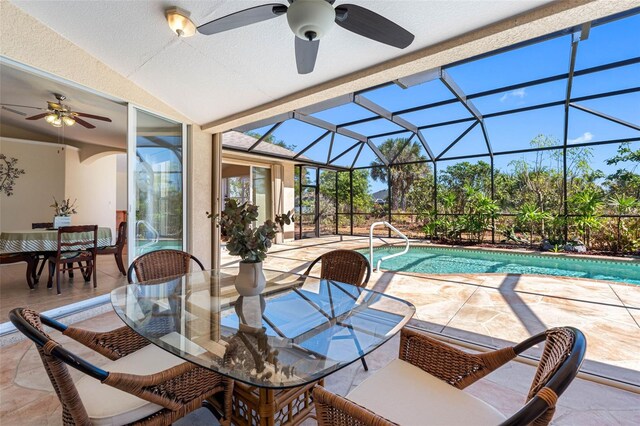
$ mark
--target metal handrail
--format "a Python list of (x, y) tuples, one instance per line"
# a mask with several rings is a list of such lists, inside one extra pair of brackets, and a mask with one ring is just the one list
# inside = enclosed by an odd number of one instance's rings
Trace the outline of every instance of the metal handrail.
[(147, 243), (140, 246), (135, 249), (141, 250), (158, 242), (160, 237), (159, 233), (148, 221), (144, 220), (139, 220), (136, 222), (135, 231), (137, 236), (139, 232), (140, 225), (142, 225), (152, 232), (153, 236), (152, 240)]
[(391, 254), (383, 257), (379, 259), (375, 268), (374, 267), (374, 271), (380, 271), (380, 266), (383, 260), (387, 260), (394, 257), (400, 256), (407, 253), (409, 249), (409, 239), (400, 231), (392, 225), (386, 221), (382, 221), (373, 223), (370, 228), (369, 245), (369, 258), (372, 269), (373, 267), (373, 231), (376, 226), (382, 225), (390, 229), (396, 233), (405, 240), (405, 247), (403, 251), (398, 253)]

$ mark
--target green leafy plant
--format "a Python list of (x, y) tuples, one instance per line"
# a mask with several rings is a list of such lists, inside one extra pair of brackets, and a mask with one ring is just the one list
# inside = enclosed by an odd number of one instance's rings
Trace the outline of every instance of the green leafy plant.
[(560, 245), (559, 244), (555, 244), (551, 250), (552, 252), (557, 253), (561, 252), (563, 251), (563, 247)]
[(256, 263), (265, 260), (268, 249), (272, 246), (272, 241), (276, 235), (284, 226), (292, 223), (294, 219), (291, 212), (281, 215), (277, 215), (274, 220), (267, 219), (262, 225), (254, 226), (258, 218), (258, 206), (247, 202), (240, 204), (234, 199), (226, 199), (224, 209), (219, 217), (207, 212), (207, 216), (217, 221), (222, 231), (228, 238), (226, 246), (231, 255), (240, 256), (243, 262), (250, 263)]
[(70, 203), (70, 199), (64, 199), (59, 202), (53, 196), (54, 203), (49, 206), (55, 209), (55, 216), (69, 216), (72, 214), (77, 214), (76, 205), (77, 199)]
[(529, 238), (530, 244), (533, 244), (535, 229), (536, 225), (542, 224), (546, 221), (551, 219), (551, 215), (549, 213), (542, 211), (532, 202), (525, 202), (520, 208), (516, 216), (519, 223), (528, 228), (529, 232)]

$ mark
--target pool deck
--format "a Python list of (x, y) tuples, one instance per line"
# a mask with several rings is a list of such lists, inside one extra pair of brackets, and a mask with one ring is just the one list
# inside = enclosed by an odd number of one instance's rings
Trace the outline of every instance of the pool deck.
[[(534, 334), (555, 326), (571, 325), (582, 330), (588, 338), (587, 358), (583, 366), (584, 371), (626, 382), (640, 387), (640, 286), (596, 280), (562, 277), (507, 274), (459, 274), (451, 275), (384, 271), (372, 273), (368, 288), (411, 301), (416, 307), (416, 314), (411, 323), (420, 328), (484, 346), (499, 347), (519, 342)], [(266, 268), (304, 272), (309, 262), (326, 252), (339, 248), (358, 249), (367, 247), (368, 239), (361, 237), (328, 237), (316, 239), (302, 240), (273, 246), (265, 262)], [(224, 255), (222, 265), (236, 264), (237, 258)], [(399, 241), (392, 239), (375, 239), (376, 246)]]

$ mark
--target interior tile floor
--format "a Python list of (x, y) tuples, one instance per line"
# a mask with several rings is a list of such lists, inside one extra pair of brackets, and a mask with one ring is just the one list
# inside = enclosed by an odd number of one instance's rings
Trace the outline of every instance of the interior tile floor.
[(94, 289), (92, 282), (85, 282), (78, 270), (74, 271), (74, 278), (70, 279), (66, 274), (62, 276), (61, 285), (61, 294), (57, 295), (54, 275), (53, 288), (47, 288), (48, 273), (46, 266), (39, 281), (34, 290), (30, 290), (25, 279), (26, 263), (4, 265), (0, 266), (0, 323), (8, 321), (8, 314), (12, 308), (23, 306), (28, 306), (40, 312), (46, 311), (109, 293), (115, 288), (126, 285), (127, 279), (119, 271), (112, 255), (98, 256), (97, 267), (97, 287)]

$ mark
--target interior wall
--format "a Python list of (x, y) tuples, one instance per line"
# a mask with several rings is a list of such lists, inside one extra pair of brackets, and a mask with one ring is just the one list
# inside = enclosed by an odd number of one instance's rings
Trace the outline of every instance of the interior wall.
[(115, 237), (116, 215), (116, 155), (109, 155), (91, 162), (80, 163), (80, 150), (72, 148), (66, 150), (66, 159), (64, 183), (65, 187), (65, 197), (73, 200), (77, 199), (76, 205), (78, 213), (72, 216), (72, 225), (91, 225), (95, 224), (101, 227), (110, 227), (112, 231), (112, 238)]
[(126, 211), (128, 207), (127, 194), (127, 154), (118, 154), (114, 157), (116, 157), (116, 210), (122, 210)]
[(10, 197), (2, 193), (0, 195), (0, 230), (5, 231), (31, 229), (31, 224), (35, 222), (52, 222), (54, 211), (50, 206), (53, 202), (53, 197), (61, 201), (65, 194), (65, 149), (63, 145), (0, 138), (0, 152), (8, 158), (14, 158), (18, 160), (16, 167), (24, 170), (25, 174), (20, 175), (15, 181), (13, 193)]

